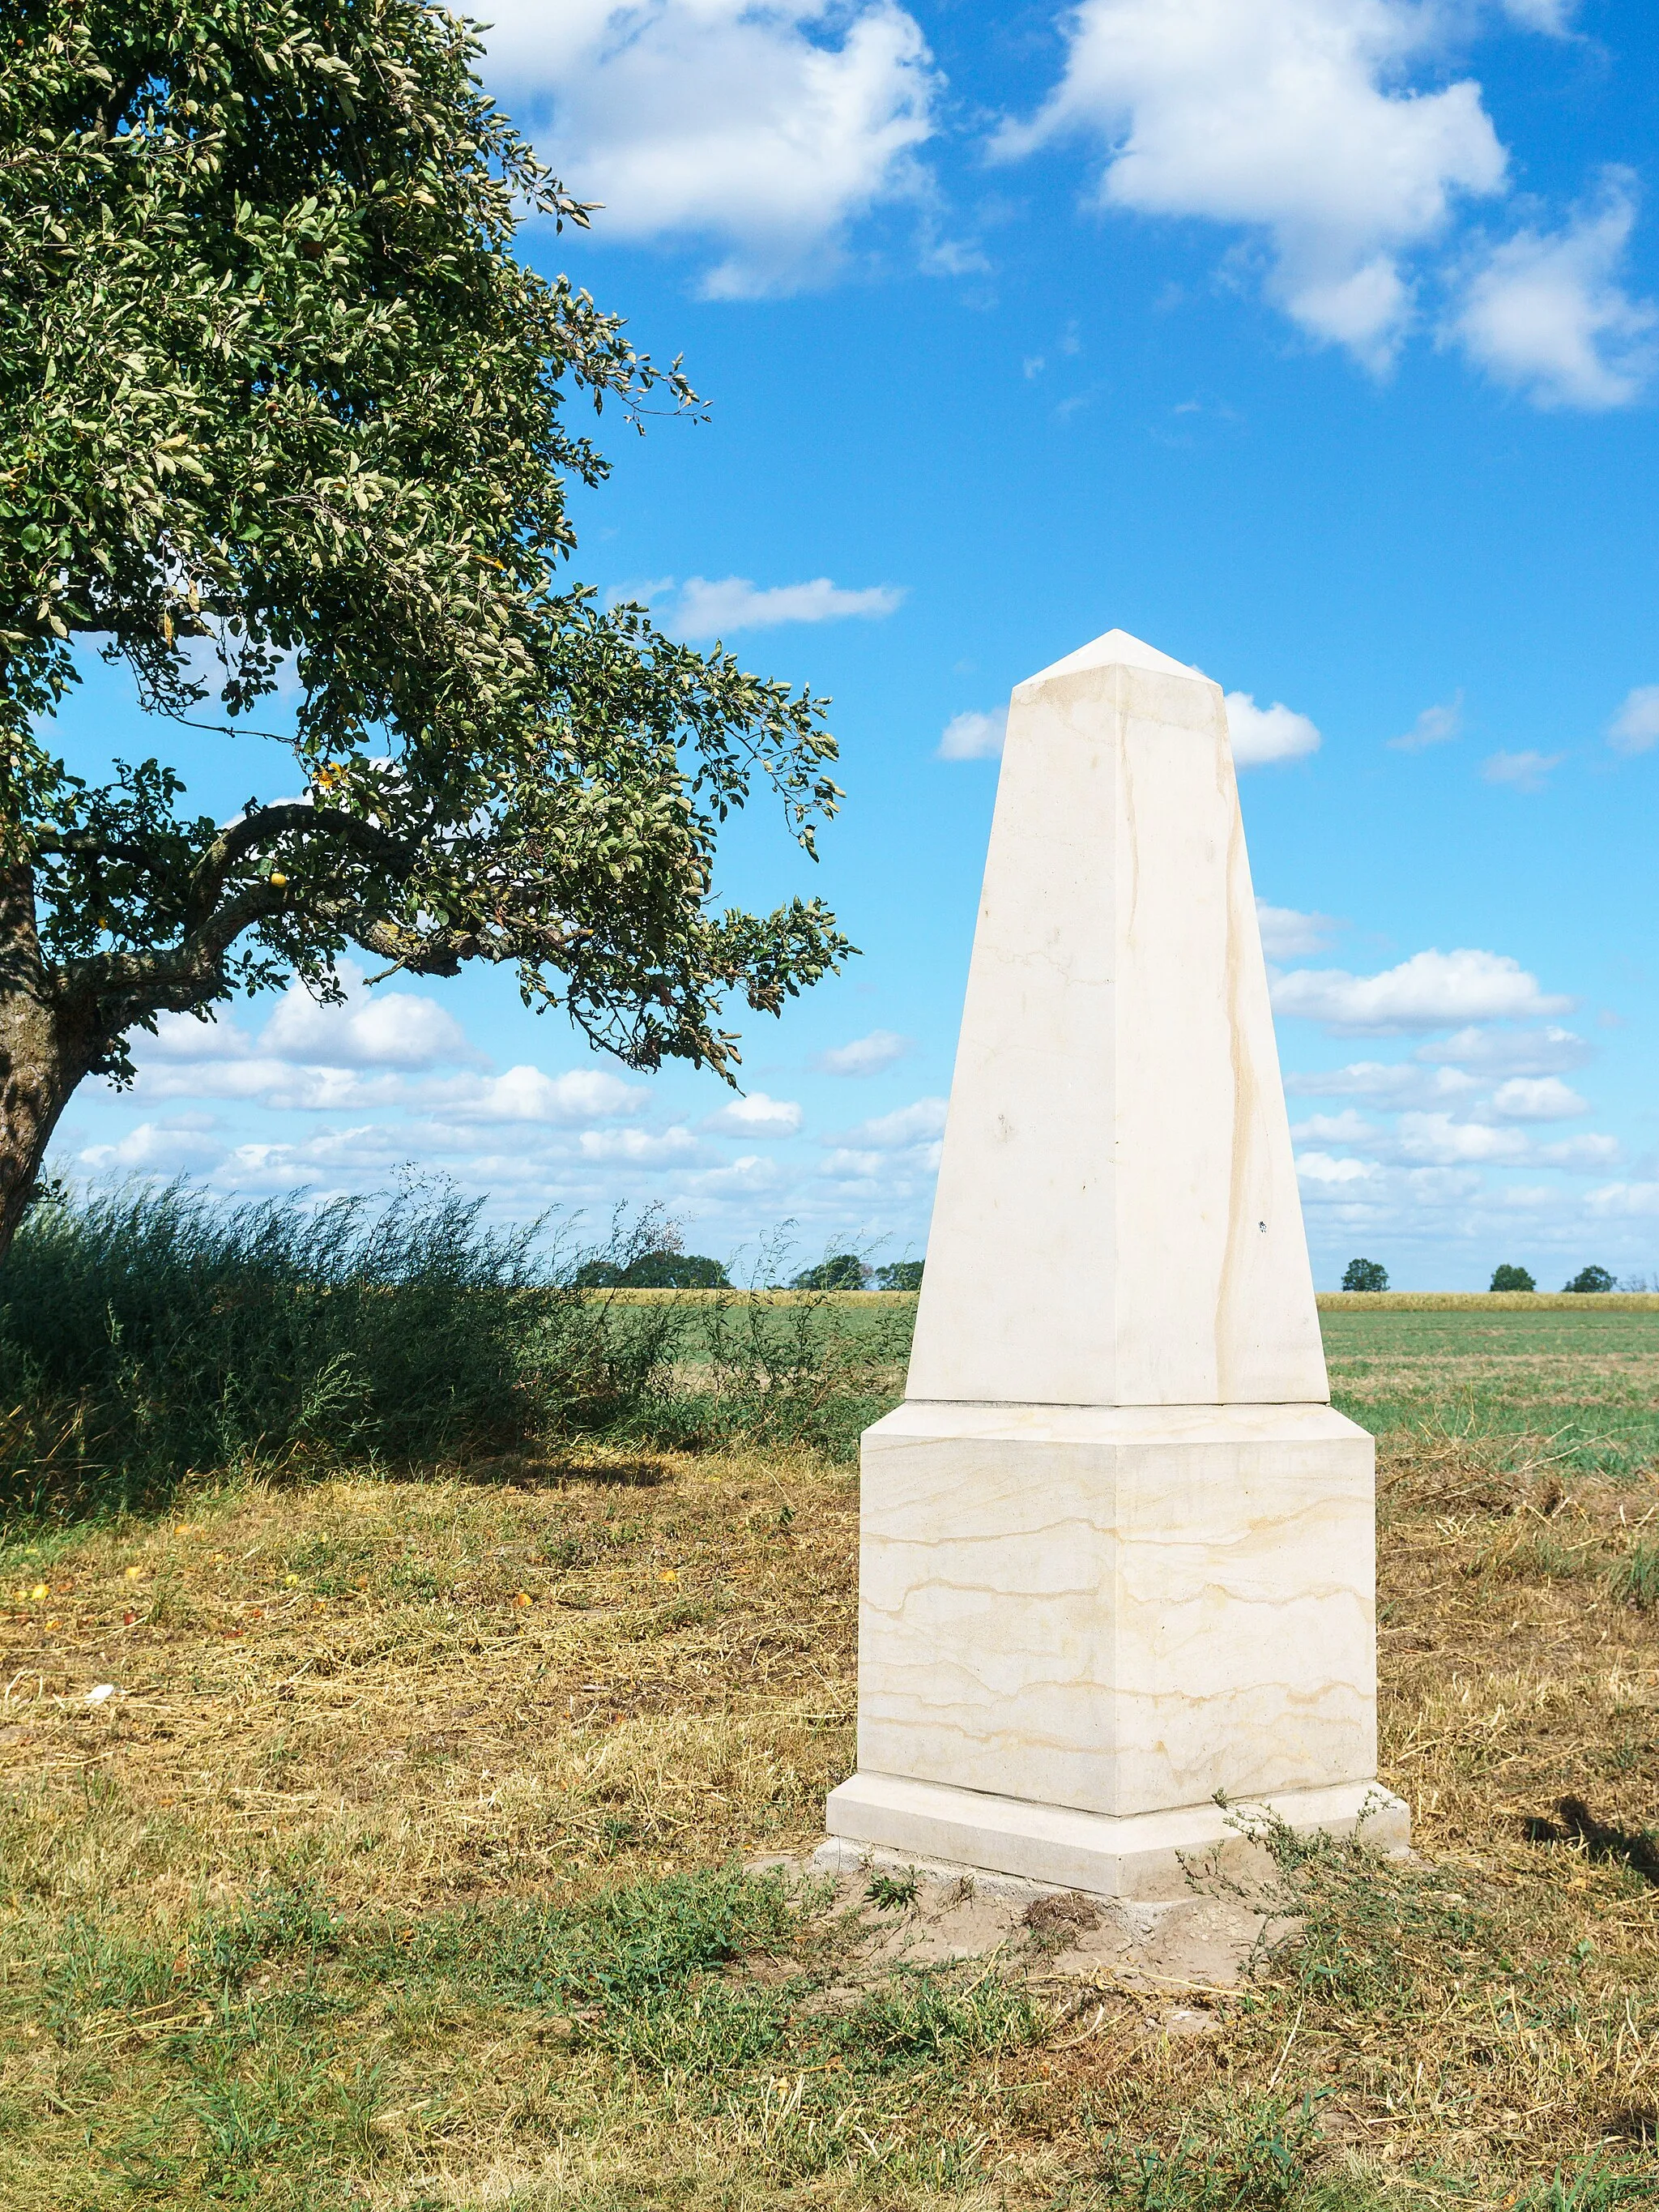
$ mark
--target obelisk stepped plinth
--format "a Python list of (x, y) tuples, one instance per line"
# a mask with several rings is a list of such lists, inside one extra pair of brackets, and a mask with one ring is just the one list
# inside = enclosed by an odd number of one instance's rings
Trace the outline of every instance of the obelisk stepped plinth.
[(1181, 1859), (1227, 1834), (1217, 1796), (1267, 1805), (1291, 1825), (1405, 1840), (1406, 1808), (1376, 1786), (1372, 1440), (1331, 1409), (1222, 695), (1199, 674), (1116, 630), (1018, 687), (1013, 694), (905, 1403), (863, 1439), (858, 1773), (830, 1798), (830, 1831), (847, 1840), (1115, 1894), (1163, 1895), (1182, 1887)]

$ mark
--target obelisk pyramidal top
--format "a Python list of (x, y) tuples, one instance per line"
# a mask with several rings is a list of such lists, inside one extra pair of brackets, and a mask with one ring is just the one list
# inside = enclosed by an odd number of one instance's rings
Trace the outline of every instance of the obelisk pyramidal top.
[(1215, 682), (1115, 629), (1017, 686), (1012, 696), (908, 1381), (908, 1401), (1087, 1407), (1325, 1404), (1328, 1391), (1222, 692)]

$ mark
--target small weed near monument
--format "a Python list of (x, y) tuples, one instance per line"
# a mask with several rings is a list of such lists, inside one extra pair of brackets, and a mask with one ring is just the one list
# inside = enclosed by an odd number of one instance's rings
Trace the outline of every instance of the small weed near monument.
[(915, 1909), (896, 1893), (840, 1918), (811, 1885), (744, 1867), (816, 1840), (825, 1790), (852, 1767), (854, 1483), (845, 1464), (811, 1450), (569, 1442), (424, 1468), (204, 1472), (147, 1511), (13, 1521), (1, 1559), (0, 2201), (21, 2212), (134, 2207), (422, 2208), (963, 2208), (1357, 2212), (1445, 2204), (1556, 2212), (1654, 2203), (1659, 2131), (1659, 1312), (1470, 1311), (1335, 1310), (1323, 1319), (1338, 1403), (1378, 1431), (1383, 1779), (1412, 1801), (1419, 1861), (1381, 1863), (1346, 1845), (1284, 1844), (1282, 1873), (1302, 1933), (1233, 1990), (1172, 1989), (1133, 1975), (1066, 1984), (1041, 1929), (965, 1966), (884, 1966)]

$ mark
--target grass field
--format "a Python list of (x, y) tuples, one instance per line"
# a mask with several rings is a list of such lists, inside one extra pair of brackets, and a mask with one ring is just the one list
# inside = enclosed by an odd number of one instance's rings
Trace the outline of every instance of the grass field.
[(1659, 2202), (1659, 1313), (1331, 1310), (1324, 1318), (1338, 1402), (1379, 1433), (1383, 1776), (1413, 1802), (1420, 1859), (1401, 1867), (1333, 1847), (1287, 1863), (1305, 1932), (1238, 1994), (1190, 2000), (1209, 2032), (1171, 2034), (1141, 1988), (1055, 1993), (1022, 1951), (936, 1972), (871, 1970), (859, 1931), (744, 1860), (811, 1842), (826, 1790), (852, 1765), (855, 1486), (848, 1469), (804, 1454), (582, 1450), (435, 1470), (424, 1480), (198, 1481), (160, 1516), (15, 1530), (0, 1553), (0, 2203), (21, 2212), (136, 2206), (564, 2208), (1006, 2207), (1040, 2212), (1359, 2212), (1399, 2205), (1557, 2212)]

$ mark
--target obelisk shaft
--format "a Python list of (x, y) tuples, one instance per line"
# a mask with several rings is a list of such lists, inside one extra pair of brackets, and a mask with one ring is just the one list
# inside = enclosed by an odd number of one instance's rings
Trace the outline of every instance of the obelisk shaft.
[(1328, 1389), (1222, 695), (1216, 684), (1116, 633), (1014, 691), (907, 1391), (912, 1400), (1109, 1405), (1325, 1402)]

